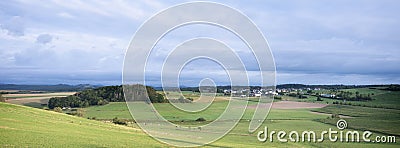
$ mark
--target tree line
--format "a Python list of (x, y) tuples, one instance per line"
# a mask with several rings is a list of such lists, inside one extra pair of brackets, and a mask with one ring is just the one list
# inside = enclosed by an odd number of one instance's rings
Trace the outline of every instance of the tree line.
[[(50, 98), (49, 103), (48, 101), (48, 106), (50, 109), (54, 109), (56, 107), (86, 107), (96, 105), (104, 105), (109, 103), (110, 102), (125, 102), (122, 84), (118, 86), (109, 86), (101, 87), (94, 89), (92, 89), (84, 90), (73, 95), (72, 95), (65, 97), (56, 97)], [(167, 101), (162, 94), (158, 93), (157, 93), (155, 89), (149, 86), (145, 86), (149, 97), (152, 103), (162, 103), (167, 102)]]

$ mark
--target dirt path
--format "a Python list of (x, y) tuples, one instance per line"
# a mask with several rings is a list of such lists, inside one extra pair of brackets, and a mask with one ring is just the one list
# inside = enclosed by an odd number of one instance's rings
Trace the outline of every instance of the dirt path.
[[(331, 116), (332, 114), (327, 113), (315, 112), (311, 111), (312, 114), (316, 114), (323, 115)], [(342, 115), (339, 115), (339, 118), (355, 118), (351, 116)]]
[[(295, 109), (312, 108), (322, 108), (328, 105), (326, 104), (313, 103), (303, 102), (285, 101), (281, 101), (277, 102), (274, 102), (272, 105), (272, 108), (275, 109)], [(251, 108), (255, 108), (258, 106), (256, 105), (250, 105), (247, 107)], [(269, 103), (261, 104), (261, 105), (266, 106), (270, 106), (271, 104)]]

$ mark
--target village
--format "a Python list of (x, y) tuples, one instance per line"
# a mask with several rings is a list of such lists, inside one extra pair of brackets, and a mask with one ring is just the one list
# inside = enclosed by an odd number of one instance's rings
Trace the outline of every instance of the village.
[[(265, 89), (259, 88), (249, 89), (251, 88), (245, 88), (241, 89), (224, 89), (223, 91), (224, 95), (231, 95), (235, 97), (258, 97), (270, 95), (278, 96), (281, 95), (287, 95), (294, 94), (299, 95), (297, 94), (310, 95), (313, 91), (319, 91), (323, 89), (319, 88), (297, 88), (299, 89), (293, 88), (287, 88), (277, 89), (274, 91), (270, 88)], [(318, 94), (322, 97), (328, 98), (332, 98), (336, 96), (333, 94)]]

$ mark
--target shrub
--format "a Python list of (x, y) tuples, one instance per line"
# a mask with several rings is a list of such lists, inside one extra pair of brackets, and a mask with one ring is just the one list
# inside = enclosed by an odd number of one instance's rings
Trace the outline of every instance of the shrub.
[(0, 102), (5, 102), (6, 100), (2, 95), (1, 93), (0, 95)]
[(199, 118), (194, 121), (202, 122), (207, 120), (206, 119), (202, 117)]
[(62, 113), (62, 108), (60, 107), (55, 107), (53, 110), (56, 112)]
[(82, 117), (84, 116), (84, 110), (79, 108), (78, 110), (77, 108), (76, 114), (77, 116)]
[(116, 116), (113, 120), (113, 123), (116, 124), (123, 125), (127, 125), (127, 122), (126, 121), (122, 119), (118, 119)]
[(331, 118), (339, 118), (339, 115), (337, 114), (333, 114), (332, 113)]

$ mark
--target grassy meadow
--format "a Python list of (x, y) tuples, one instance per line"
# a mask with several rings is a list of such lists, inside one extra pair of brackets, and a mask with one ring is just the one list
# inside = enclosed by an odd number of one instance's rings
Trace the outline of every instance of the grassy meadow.
[(138, 129), (117, 125), (110, 123), (105, 123), (98, 121), (90, 120), (61, 113), (17, 105), (0, 102), (0, 147), (123, 147), (142, 146), (159, 147), (164, 145), (156, 142)]

